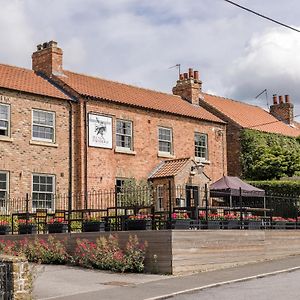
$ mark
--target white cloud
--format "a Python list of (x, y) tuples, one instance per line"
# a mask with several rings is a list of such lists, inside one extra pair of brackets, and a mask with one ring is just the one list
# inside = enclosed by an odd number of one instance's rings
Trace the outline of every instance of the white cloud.
[(295, 105), (297, 113), (300, 113), (300, 93), (299, 89), (300, 75), (300, 58), (299, 54), (300, 50), (300, 44), (299, 33), (276, 28), (276, 29), (269, 30), (260, 35), (256, 35), (252, 38), (241, 56), (234, 62), (229, 71), (229, 75), (226, 81), (227, 84), (226, 93), (237, 97), (248, 98), (252, 98), (265, 88), (269, 90), (269, 95), (276, 94), (290, 94)]

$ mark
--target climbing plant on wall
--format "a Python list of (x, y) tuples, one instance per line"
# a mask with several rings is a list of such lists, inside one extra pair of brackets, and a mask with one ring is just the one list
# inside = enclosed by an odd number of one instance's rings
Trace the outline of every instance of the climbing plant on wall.
[(241, 160), (243, 176), (245, 178), (253, 180), (265, 180), (278, 179), (282, 177), (292, 177), (290, 176), (300, 175), (300, 139), (298, 139), (277, 134), (265, 133), (256, 130), (244, 129), (241, 135)]

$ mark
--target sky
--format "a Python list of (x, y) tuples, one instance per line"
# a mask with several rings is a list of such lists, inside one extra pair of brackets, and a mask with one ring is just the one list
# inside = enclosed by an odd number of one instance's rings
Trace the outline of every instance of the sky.
[[(222, 0), (64, 0), (0, 0), (0, 39), (1, 43), (0, 63), (8, 64), (27, 68), (31, 68), (31, 55), (36, 49), (36, 45), (54, 39), (64, 51), (64, 69), (165, 92), (170, 93), (178, 77), (178, 69), (170, 67), (180, 63), (182, 72), (187, 72), (189, 67), (199, 71), (204, 92), (243, 101), (260, 106), (267, 110), (272, 103), (272, 94), (282, 95), (289, 94), (295, 106), (295, 115), (300, 113), (300, 34), (242, 10)], [(294, 27), (300, 29), (300, 0), (234, 0), (239, 4)], [(267, 88), (268, 99), (265, 94), (256, 99), (257, 95)], [(300, 122), (300, 116), (295, 119)]]

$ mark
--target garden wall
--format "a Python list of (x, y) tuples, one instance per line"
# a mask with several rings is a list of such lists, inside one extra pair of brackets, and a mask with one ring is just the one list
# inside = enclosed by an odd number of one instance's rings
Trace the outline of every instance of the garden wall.
[[(285, 257), (292, 255), (300, 255), (300, 230), (274, 230), (270, 231), (256, 230), (175, 230), (163, 230), (161, 231), (143, 231), (117, 232), (121, 246), (125, 244), (129, 235), (136, 234), (140, 241), (148, 241), (148, 247), (145, 264), (146, 272), (179, 274), (218, 269), (267, 260)], [(56, 237), (66, 241), (70, 251), (74, 251), (77, 238), (86, 238), (90, 240), (94, 240), (100, 236), (108, 236), (108, 232), (101, 233), (86, 233), (56, 234)], [(25, 236), (3, 236), (4, 239), (19, 239)], [(27, 235), (27, 238), (35, 238), (35, 235)], [(39, 235), (39, 238), (47, 238), (47, 235)]]

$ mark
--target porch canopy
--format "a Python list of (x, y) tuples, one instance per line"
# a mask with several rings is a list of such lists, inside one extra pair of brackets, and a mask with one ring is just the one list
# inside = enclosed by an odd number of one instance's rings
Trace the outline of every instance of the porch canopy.
[(237, 196), (239, 196), (240, 194), (240, 187), (241, 189), (241, 194), (242, 196), (247, 197), (264, 197), (265, 195), (265, 191), (261, 189), (255, 187), (241, 180), (240, 178), (236, 177), (226, 176), (224, 176), (218, 180), (211, 185), (210, 188), (210, 196), (213, 197)]

